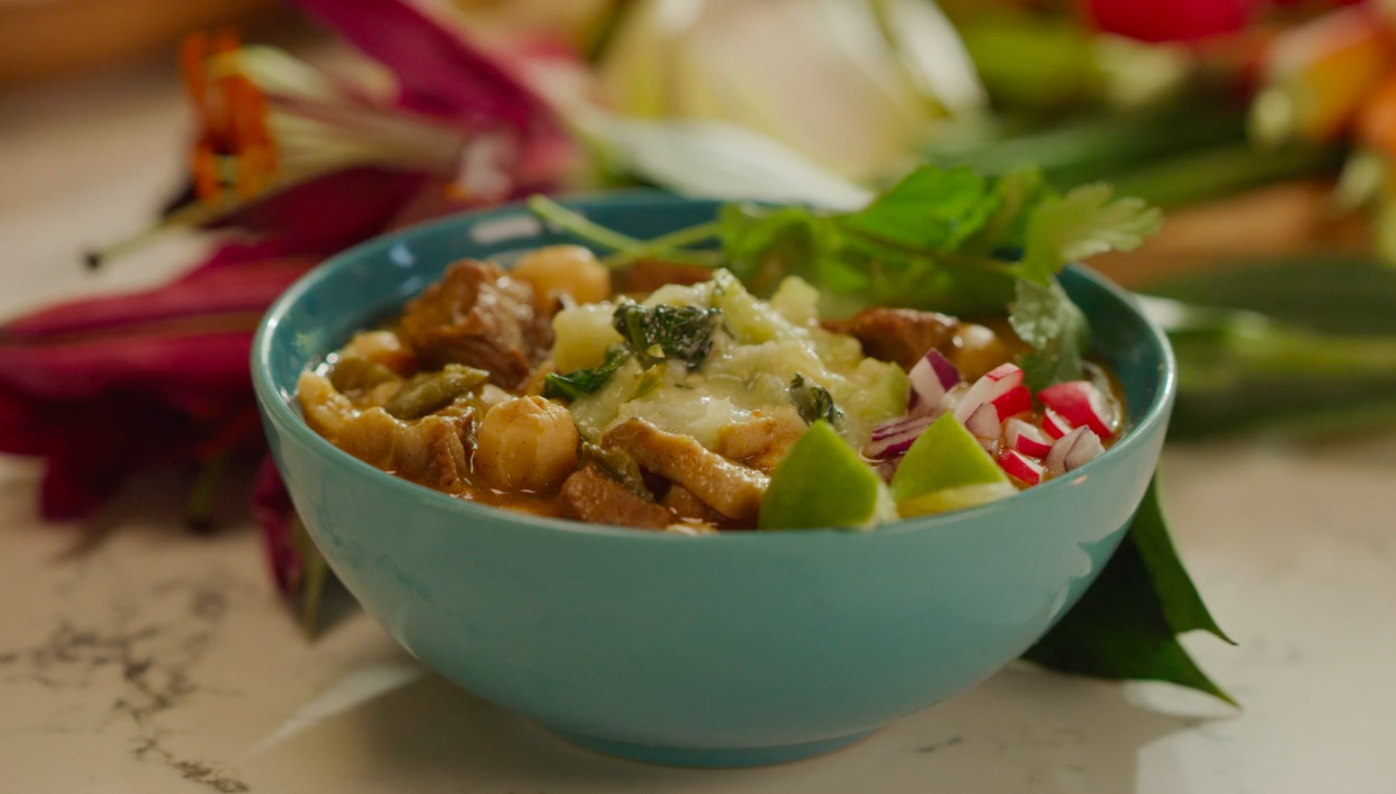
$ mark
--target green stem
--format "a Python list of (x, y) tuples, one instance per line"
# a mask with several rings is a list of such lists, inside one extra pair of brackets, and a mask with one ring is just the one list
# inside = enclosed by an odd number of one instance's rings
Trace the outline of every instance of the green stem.
[[(541, 219), (582, 240), (618, 252), (606, 258), (607, 266), (616, 267), (662, 252), (667, 260), (675, 263), (714, 267), (722, 262), (712, 251), (685, 251), (674, 249), (673, 238), (685, 239), (693, 231), (701, 231), (690, 243), (710, 238), (717, 233), (706, 228), (717, 223), (703, 224), (646, 242), (630, 237), (598, 224), (544, 196), (534, 195), (526, 202), (530, 210)], [(662, 250), (666, 245), (672, 250)]]
[(617, 251), (624, 251), (642, 245), (642, 242), (595, 223), (579, 213), (572, 211), (552, 200), (540, 195), (534, 195), (528, 199), (527, 205), (532, 212), (540, 218), (585, 241)]
[(609, 268), (618, 269), (644, 259), (653, 258), (672, 258), (676, 254), (690, 255), (699, 254), (712, 254), (708, 258), (714, 267), (718, 266), (722, 261), (720, 252), (679, 251), (671, 249), (680, 249), (718, 236), (723, 228), (720, 222), (714, 221), (679, 230), (650, 240), (630, 249), (619, 251), (606, 257), (601, 261)]

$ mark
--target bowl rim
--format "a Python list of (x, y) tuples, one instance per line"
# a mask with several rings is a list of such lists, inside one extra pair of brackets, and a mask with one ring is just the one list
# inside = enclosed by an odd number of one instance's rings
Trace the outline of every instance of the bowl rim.
[[(795, 537), (846, 537), (849, 541), (933, 530), (977, 520), (1011, 502), (1027, 507), (1024, 501), (1041, 501), (1087, 480), (1091, 473), (1147, 443), (1167, 423), (1177, 391), (1177, 363), (1165, 331), (1144, 312), (1130, 293), (1099, 273), (1077, 262), (1068, 267), (1125, 307), (1146, 328), (1148, 341), (1159, 351), (1162, 362), (1161, 383), (1139, 422), (1100, 456), (1077, 469), (1072, 477), (1060, 477), (1024, 490), (1007, 499), (945, 513), (897, 520), (864, 532), (839, 526), (793, 531), (766, 531), (722, 532), (695, 536), (669, 532), (644, 531), (616, 525), (593, 524), (509, 510), (456, 497), (387, 473), (343, 451), (312, 430), (301, 415), (279, 397), (271, 371), (271, 341), (277, 327), (291, 309), (336, 272), (365, 257), (381, 256), (400, 242), (506, 212), (528, 211), (523, 200), (460, 212), (376, 236), (329, 257), (299, 278), (273, 302), (257, 325), (250, 360), (255, 396), (269, 418), (331, 464), (378, 479), (384, 486), (401, 492), (403, 496), (470, 519), (501, 520), (543, 532), (561, 532), (643, 542), (701, 543), (788, 543)], [(576, 193), (557, 198), (560, 204), (575, 209), (628, 203), (665, 205), (722, 203), (715, 199), (678, 197), (664, 191), (640, 189)]]

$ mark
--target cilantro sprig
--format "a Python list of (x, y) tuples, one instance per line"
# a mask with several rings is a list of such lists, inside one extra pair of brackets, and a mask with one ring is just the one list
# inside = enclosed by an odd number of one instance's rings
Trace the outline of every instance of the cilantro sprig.
[[(758, 295), (768, 295), (786, 275), (797, 275), (819, 285), (826, 295), (826, 309), (842, 315), (870, 305), (907, 307), (972, 317), (1008, 312), (1011, 326), (1032, 349), (1019, 362), (1034, 387), (1079, 376), (1090, 332), (1085, 318), (1055, 280), (1066, 264), (1111, 250), (1132, 250), (1160, 228), (1161, 212), (1138, 199), (1114, 197), (1111, 187), (1102, 183), (1080, 186), (1060, 195), (1049, 188), (1036, 169), (1023, 169), (990, 179), (964, 167), (945, 169), (922, 165), (878, 195), (865, 208), (851, 212), (832, 212), (809, 207), (728, 203), (713, 221), (646, 242), (595, 231), (591, 222), (539, 196), (529, 203), (540, 216), (590, 241), (617, 251), (607, 259), (617, 266), (648, 257), (727, 266)], [(721, 255), (710, 249), (715, 240)]]

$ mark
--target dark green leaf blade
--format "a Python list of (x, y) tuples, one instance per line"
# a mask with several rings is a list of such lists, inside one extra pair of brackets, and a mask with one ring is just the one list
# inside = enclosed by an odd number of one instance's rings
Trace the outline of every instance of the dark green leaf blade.
[(1171, 551), (1171, 543), (1161, 546), (1150, 534), (1167, 533), (1156, 498), (1146, 499), (1119, 548), (1099, 576), (1074, 607), (1046, 636), (1024, 654), (1024, 659), (1061, 672), (1112, 679), (1132, 679), (1164, 681), (1204, 692), (1233, 705), (1239, 705), (1201, 670), (1177, 640), (1175, 626), (1198, 622), (1196, 593), (1175, 555), (1162, 554), (1163, 549)]
[(1396, 333), (1396, 270), (1374, 258), (1334, 255), (1308, 256), (1236, 261), (1190, 274), (1149, 283), (1142, 292), (1197, 305), (1253, 310), (1280, 322), (1291, 323), (1316, 331), (1338, 334), (1371, 335)]
[(1183, 565), (1171, 539), (1159, 494), (1158, 478), (1154, 477), (1147, 490), (1131, 526), (1130, 534), (1162, 602), (1165, 616), (1175, 635), (1195, 630), (1206, 631), (1232, 645), (1237, 645), (1220, 627), (1212, 616)]

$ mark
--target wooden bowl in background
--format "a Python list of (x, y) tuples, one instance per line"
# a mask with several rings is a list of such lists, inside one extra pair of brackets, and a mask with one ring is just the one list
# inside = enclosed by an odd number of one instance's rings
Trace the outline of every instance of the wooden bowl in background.
[(60, 75), (89, 71), (164, 51), (194, 29), (265, 21), (288, 12), (275, 0), (0, 0), (0, 87)]

